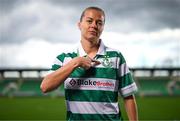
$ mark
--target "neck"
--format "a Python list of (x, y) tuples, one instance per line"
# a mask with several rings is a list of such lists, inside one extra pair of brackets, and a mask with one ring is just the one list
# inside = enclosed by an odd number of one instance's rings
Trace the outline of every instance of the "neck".
[(81, 40), (81, 43), (84, 50), (90, 58), (94, 58), (97, 52), (98, 52), (100, 40), (94, 41)]

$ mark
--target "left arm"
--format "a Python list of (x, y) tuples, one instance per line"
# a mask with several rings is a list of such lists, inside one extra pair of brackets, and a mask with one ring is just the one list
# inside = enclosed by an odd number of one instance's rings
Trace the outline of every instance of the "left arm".
[(126, 111), (129, 119), (131, 121), (138, 121), (138, 112), (136, 102), (134, 95), (130, 95), (130, 96), (124, 98), (125, 106)]

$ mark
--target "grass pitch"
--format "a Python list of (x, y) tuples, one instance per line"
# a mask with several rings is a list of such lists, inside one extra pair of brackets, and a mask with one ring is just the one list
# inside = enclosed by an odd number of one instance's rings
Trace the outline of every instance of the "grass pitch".
[[(32, 97), (12, 98), (0, 97), (0, 120), (65, 120), (66, 114), (66, 110), (64, 97), (53, 98), (43, 97)], [(180, 121), (180, 97), (137, 97), (137, 101), (139, 113), (139, 119), (142, 120), (169, 120), (173, 121), (178, 120)], [(123, 102), (124, 101), (120, 100), (121, 109), (123, 117), (126, 121), (127, 117), (127, 116), (124, 109)]]

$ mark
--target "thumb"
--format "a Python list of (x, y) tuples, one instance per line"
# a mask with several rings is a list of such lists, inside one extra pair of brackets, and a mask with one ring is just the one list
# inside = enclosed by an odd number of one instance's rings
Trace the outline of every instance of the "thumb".
[(95, 66), (101, 64), (101, 62), (94, 59), (91, 59), (91, 66)]

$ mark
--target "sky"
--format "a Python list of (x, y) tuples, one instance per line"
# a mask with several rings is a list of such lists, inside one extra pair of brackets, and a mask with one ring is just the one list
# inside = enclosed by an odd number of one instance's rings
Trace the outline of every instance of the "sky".
[(105, 12), (106, 16), (106, 21), (104, 30), (102, 34), (101, 38), (106, 45), (121, 51), (126, 60), (129, 67), (180, 67), (180, 14), (179, 16), (180, 8), (180, 0), (0, 0), (0, 68), (50, 68), (56, 56), (65, 51), (68, 51), (75, 47), (80, 40), (80, 32), (77, 26), (81, 13), (86, 7), (95, 6), (102, 8)]

